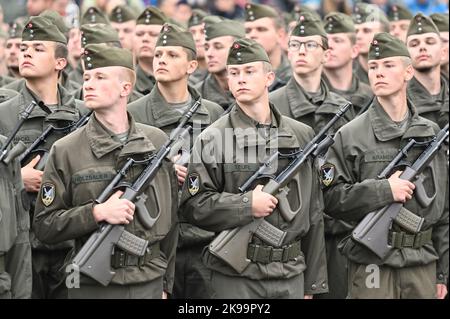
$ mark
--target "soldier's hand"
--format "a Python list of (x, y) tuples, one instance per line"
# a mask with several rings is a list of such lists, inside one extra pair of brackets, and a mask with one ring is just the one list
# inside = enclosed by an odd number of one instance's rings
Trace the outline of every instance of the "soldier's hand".
[(436, 298), (439, 299), (444, 299), (447, 294), (447, 288), (445, 284), (437, 284), (437, 289)]
[(162, 295), (162, 299), (168, 299), (168, 295), (166, 291), (163, 291)]
[(304, 299), (313, 299), (313, 295), (304, 295)]
[(252, 193), (252, 215), (258, 218), (267, 216), (271, 214), (276, 207), (278, 200), (273, 196), (269, 194), (262, 191), (263, 185), (257, 185)]
[(184, 183), (187, 176), (187, 168), (181, 165), (175, 164), (174, 163), (175, 170), (178, 180), (179, 186), (182, 186)]
[(93, 209), (93, 214), (96, 222), (106, 221), (110, 224), (129, 224), (133, 219), (135, 209), (135, 205), (130, 201), (126, 199), (120, 199), (120, 196), (124, 193), (121, 191), (117, 191), (106, 201), (104, 203), (95, 205)]
[(38, 154), (36, 157), (31, 160), (28, 164), (21, 169), (22, 181), (23, 179), (24, 186), (27, 192), (38, 192), (40, 189), (42, 180), (43, 172), (39, 170), (34, 169), (35, 166), (39, 163), (40, 157)]
[(396, 172), (390, 176), (388, 180), (390, 185), (393, 196), (395, 202), (400, 202), (404, 203), (412, 198), (413, 192), (415, 188), (414, 184), (406, 180), (400, 179), (399, 177), (402, 172), (403, 171), (398, 171)]

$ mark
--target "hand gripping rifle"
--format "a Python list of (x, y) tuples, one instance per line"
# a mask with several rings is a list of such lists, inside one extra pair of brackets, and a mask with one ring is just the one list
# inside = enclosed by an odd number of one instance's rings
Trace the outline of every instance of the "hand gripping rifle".
[[(415, 233), (419, 232), (424, 219), (412, 213), (402, 215), (402, 211), (403, 203), (398, 202), (394, 202), (377, 211), (367, 214), (354, 230), (352, 236), (354, 240), (368, 248), (380, 258), (384, 259), (393, 248), (389, 243), (389, 230), (393, 221), (394, 220), (411, 232)], [(411, 166), (407, 166), (400, 177), (402, 179), (417, 183), (415, 192), (419, 203), (426, 208), (434, 199), (435, 195), (429, 199), (422, 184), (421, 174), (424, 170), (437, 154), (440, 147), (449, 136), (449, 124), (447, 124), (438, 134), (414, 162)], [(416, 179), (420, 180), (418, 185)], [(399, 153), (396, 158), (400, 155)]]
[[(268, 244), (275, 247), (280, 247), (287, 233), (279, 229), (268, 222), (263, 218), (259, 218), (244, 226), (222, 231), (209, 245), (209, 251), (227, 263), (239, 273), (242, 273), (251, 262), (247, 257), (247, 246), (254, 234)], [(286, 221), (291, 221), (301, 209), (301, 203), (297, 210), (292, 210), (287, 199), (288, 190), (287, 185), (293, 178), (298, 185), (299, 181), (295, 177), (303, 163), (310, 157), (314, 158), (325, 153), (334, 142), (333, 137), (327, 134), (328, 130), (336, 123), (351, 106), (351, 103), (346, 103), (327, 124), (303, 149), (296, 153), (288, 155), (294, 159), (287, 165), (285, 169), (276, 176), (271, 178), (269, 182), (261, 190), (277, 197), (279, 201), (280, 213)], [(255, 181), (263, 177), (270, 177), (268, 173), (279, 156), (286, 157), (278, 151), (271, 155), (260, 167), (239, 189), (241, 193), (248, 191)]]
[[(161, 167), (164, 160), (177, 154), (184, 141), (189, 135), (192, 127), (186, 123), (193, 115), (201, 103), (199, 98), (185, 114), (167, 142), (159, 149), (157, 153), (148, 159), (138, 163), (146, 162), (146, 166), (132, 184), (124, 185), (120, 183), (128, 170), (136, 161), (129, 159), (97, 199), (95, 203), (99, 204), (105, 202), (110, 196), (113, 190), (121, 188), (124, 192), (121, 198), (135, 203), (137, 215), (143, 226), (149, 229), (155, 224), (162, 211), (157, 212), (156, 217), (152, 217), (146, 208), (145, 203), (147, 197), (143, 192), (152, 181)], [(75, 257), (72, 263), (74, 267), (84, 274), (92, 278), (105, 286), (109, 284), (115, 273), (111, 268), (111, 258), (115, 245), (127, 252), (143, 258), (147, 250), (148, 241), (137, 236), (125, 230), (125, 226), (120, 224), (114, 225), (107, 223), (102, 223), (99, 229), (92, 234)], [(159, 193), (155, 190), (153, 190), (155, 194)]]
[(25, 108), (25, 110), (19, 114), (19, 120), (16, 125), (14, 129), (3, 146), (0, 151), (0, 161), (7, 165), (15, 158), (21, 153), (23, 152), (26, 147), (22, 141), (15, 145), (11, 151), (8, 151), (9, 146), (10, 146), (18, 132), (30, 115), (33, 110), (37, 104), (34, 100)]

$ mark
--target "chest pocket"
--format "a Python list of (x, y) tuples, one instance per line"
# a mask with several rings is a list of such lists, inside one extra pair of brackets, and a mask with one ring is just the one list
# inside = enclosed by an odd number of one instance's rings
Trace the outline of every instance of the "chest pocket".
[(380, 149), (368, 151), (362, 156), (359, 170), (359, 174), (357, 174), (360, 178), (359, 182), (360, 182), (366, 179), (371, 179), (376, 178), (393, 159), (398, 152), (398, 149), (394, 148), (387, 148), (385, 149)]
[(99, 197), (99, 196), (116, 174), (116, 172), (111, 164), (110, 166), (99, 166), (82, 169), (74, 174), (71, 179), (71, 189), (73, 201), (72, 205), (77, 205), (84, 204)]

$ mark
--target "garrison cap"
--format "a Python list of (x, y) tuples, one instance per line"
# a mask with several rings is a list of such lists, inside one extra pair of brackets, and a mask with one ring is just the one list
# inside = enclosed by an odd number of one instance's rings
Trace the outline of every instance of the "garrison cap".
[(22, 33), (22, 41), (50, 41), (62, 43), (67, 45), (67, 40), (63, 33), (48, 19), (40, 16), (32, 16), (26, 23)]
[(296, 21), (298, 21), (301, 14), (307, 12), (308, 12), (315, 15), (320, 18), (319, 14), (315, 11), (307, 6), (298, 4), (294, 6), (293, 13), (293, 19)]
[(204, 11), (200, 9), (194, 9), (193, 11), (192, 9), (192, 14), (188, 22), (188, 28), (195, 26), (201, 25), (203, 22), (203, 18), (207, 16), (208, 14)]
[(245, 64), (253, 62), (262, 61), (270, 63), (269, 57), (264, 49), (260, 44), (253, 40), (245, 38), (237, 39), (230, 48), (227, 60), (227, 65), (238, 65)]
[(404, 42), (400, 40), (386, 32), (382, 32), (375, 35), (371, 43), (369, 50), (368, 56), (368, 60), (375, 60), (382, 59), (390, 57), (400, 56), (411, 57)]
[(440, 33), (441, 32), (449, 32), (449, 15), (448, 13), (444, 14), (440, 13), (433, 13), (435, 14), (431, 14), (430, 17), (437, 27)]
[(411, 21), (407, 34), (407, 36), (418, 34), (431, 33), (435, 33), (439, 35), (439, 31), (437, 27), (431, 18), (422, 14), (423, 13), (417, 13)]
[(227, 19), (224, 19), (218, 22), (212, 23), (208, 23), (212, 21), (205, 18), (205, 37), (206, 41), (208, 41), (218, 37), (225, 36), (232, 36), (237, 38), (241, 38), (245, 37), (245, 30), (244, 25), (240, 22)]
[(137, 19), (136, 24), (153, 25), (163, 25), (167, 22), (169, 22), (169, 21), (165, 14), (157, 8), (153, 6), (149, 6), (151, 7), (148, 7), (139, 15)]
[(155, 47), (162, 46), (180, 46), (191, 50), (196, 54), (196, 46), (192, 34), (188, 31), (177, 26), (177, 25), (167, 23), (163, 26), (157, 41)]
[(8, 39), (17, 38), (21, 38), (24, 27), (21, 23), (17, 22), (15, 22), (11, 24), (8, 30)]
[(133, 57), (132, 53), (128, 50), (123, 48), (111, 47), (103, 43), (98, 44), (88, 44), (85, 48), (82, 58), (84, 62), (84, 66), (86, 70), (90, 70), (98, 68), (113, 66), (121, 66), (130, 69), (134, 71)]
[(70, 30), (64, 20), (59, 13), (53, 10), (46, 10), (39, 14), (39, 16), (46, 18), (51, 21), (51, 23), (55, 25), (59, 30), (62, 33), (66, 35)]
[(107, 24), (97, 24), (86, 24), (81, 26), (81, 42), (82, 48), (89, 44), (97, 44), (102, 43), (115, 42), (120, 43), (119, 37), (117, 32), (111, 25)]
[(405, 7), (400, 5), (394, 4), (393, 5), (389, 5), (387, 9), (387, 16), (389, 20), (389, 21), (394, 22), (392, 21), (407, 20), (411, 20), (413, 17), (412, 13)]
[(267, 17), (271, 18), (275, 18), (279, 17), (279, 15), (277, 11), (271, 7), (267, 5), (248, 3), (245, 6), (245, 21), (253, 21), (258, 19)]
[(89, 7), (83, 15), (81, 19), (81, 25), (88, 24), (94, 24), (98, 23), (109, 24), (110, 22), (107, 16), (96, 7)]
[(355, 24), (360, 24), (368, 22), (379, 22), (385, 25), (385, 26), (389, 26), (389, 22), (386, 15), (378, 6), (361, 2), (357, 2), (354, 7), (354, 11), (352, 16)]
[(343, 33), (354, 33), (356, 32), (354, 24), (352, 19), (349, 15), (339, 12), (332, 12), (325, 16), (324, 21), (324, 26), (325, 30), (328, 34)]
[(112, 22), (118, 23), (122, 23), (127, 22), (132, 20), (136, 20), (137, 16), (136, 12), (131, 8), (127, 6), (123, 5), (117, 5), (111, 12), (109, 16), (109, 20)]
[(297, 36), (302, 37), (306, 36), (319, 35), (327, 39), (327, 35), (323, 26), (322, 22), (318, 16), (313, 14), (309, 12), (304, 12), (300, 14), (297, 25), (296, 25), (291, 34), (291, 36)]

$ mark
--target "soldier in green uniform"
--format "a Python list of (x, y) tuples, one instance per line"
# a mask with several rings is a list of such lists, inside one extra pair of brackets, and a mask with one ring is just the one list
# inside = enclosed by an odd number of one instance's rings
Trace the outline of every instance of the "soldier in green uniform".
[(359, 48), (356, 45), (356, 37), (354, 24), (350, 16), (342, 13), (335, 12), (327, 15), (324, 19), (324, 27), (328, 37), (329, 58), (324, 65), (325, 80), (331, 91), (336, 93), (343, 97), (352, 103), (356, 113), (358, 113), (371, 103), (373, 97), (373, 93), (368, 85), (361, 82), (357, 76), (353, 72), (353, 67), (352, 62), (358, 55)]
[(20, 52), (20, 44), (22, 40), (21, 38), (22, 36), (23, 25), (15, 21), (10, 27), (8, 31), (9, 37), (6, 42), (6, 51), (5, 49), (6, 57), (6, 62), (8, 70), (8, 76), (16, 79), (21, 78), (19, 71), (18, 59)]
[[(288, 152), (303, 147), (315, 134), (310, 127), (281, 115), (274, 104), (269, 103), (268, 90), (275, 77), (269, 58), (262, 46), (250, 39), (242, 39), (234, 41), (228, 57), (227, 66), (230, 88), (237, 102), (229, 113), (223, 116), (204, 131), (196, 140), (188, 168), (188, 177), (183, 189), (180, 211), (192, 223), (206, 230), (218, 233), (225, 230), (244, 226), (262, 217), (273, 226), (287, 232), (280, 248), (269, 245), (254, 235), (249, 242), (236, 243), (246, 250), (249, 263), (240, 273), (205, 248), (202, 260), (212, 272), (211, 282), (215, 298), (309, 298), (314, 294), (327, 292), (326, 264), (323, 232), (322, 201), (317, 171), (313, 162), (308, 160), (295, 176), (302, 185), (294, 188), (292, 179), (288, 184), (291, 190), (287, 198), (290, 203), (302, 203), (300, 210), (289, 223), (281, 217), (277, 198), (262, 191), (262, 185), (258, 185), (251, 191), (240, 193), (238, 189), (259, 166), (266, 155), (278, 150)], [(279, 172), (288, 162), (280, 158), (276, 168)], [(255, 152), (259, 147), (261, 159)]]
[[(304, 11), (299, 18), (299, 22), (290, 35), (288, 57), (294, 74), (285, 87), (283, 87), (271, 93), (270, 98), (271, 102), (276, 105), (281, 114), (297, 120), (311, 126), (317, 133), (322, 128), (347, 101), (336, 93), (331, 92), (322, 77), (323, 64), (328, 60), (329, 51), (328, 46), (327, 35), (318, 16)], [(350, 121), (355, 116), (353, 108), (346, 112), (344, 117), (337, 121), (334, 127), (334, 131), (344, 124)]]
[(413, 17), (412, 13), (405, 7), (397, 4), (388, 5), (387, 16), (389, 20), (390, 30), (390, 34), (396, 37), (405, 43), (406, 41), (407, 32), (409, 28), (410, 22)]
[[(416, 234), (407, 231), (394, 221), (389, 233), (390, 244), (394, 247), (383, 260), (364, 246), (356, 242), (350, 235), (340, 243), (340, 250), (349, 259), (348, 298), (355, 298), (441, 298), (445, 296), (448, 273), (448, 215), (448, 169), (443, 148), (423, 172), (425, 192), (429, 195), (436, 192), (436, 196), (428, 207), (422, 207), (414, 194), (415, 185), (409, 181), (399, 178), (401, 172), (397, 168), (388, 178), (378, 179), (377, 177), (403, 146), (413, 137), (417, 142), (428, 141), (440, 130), (436, 124), (419, 116), (414, 104), (407, 98), (406, 89), (408, 81), (412, 79), (414, 71), (407, 48), (402, 41), (387, 33), (379, 33), (374, 37), (369, 52), (369, 79), (376, 98), (368, 111), (340, 129), (335, 136), (335, 142), (329, 150), (322, 172), (324, 186), (325, 212), (333, 217), (356, 223), (363, 219), (367, 214), (394, 202), (404, 203), (402, 209), (425, 218), (421, 231)], [(414, 161), (423, 149), (414, 148), (408, 152), (407, 161)]]
[(209, 16), (205, 21), (205, 55), (209, 74), (202, 82), (198, 83), (195, 87), (200, 93), (202, 97), (218, 104), (225, 110), (229, 108), (233, 104), (234, 100), (228, 88), (226, 65), (227, 58), (229, 49), (234, 41), (245, 36), (245, 31), (242, 23), (226, 19), (219, 21)]
[(153, 75), (153, 62), (155, 44), (164, 23), (168, 22), (168, 18), (157, 7), (148, 7), (141, 13), (137, 19), (136, 24), (134, 40), (134, 52), (137, 62), (136, 71), (137, 79), (135, 88), (140, 94), (147, 95), (151, 91), (155, 83), (155, 79)]
[(449, 83), (449, 13), (445, 14), (434, 14), (430, 15), (430, 17), (437, 27), (439, 31), (441, 39), (445, 48), (444, 56), (441, 62), (441, 73)]
[[(67, 63), (67, 55), (66, 38), (50, 21), (43, 17), (38, 16), (30, 19), (27, 23), (22, 35), (21, 52), (19, 59), (20, 72), (25, 79), (23, 88), (18, 95), (0, 105), (0, 132), (7, 137), (13, 129), (21, 113), (31, 101), (42, 102), (50, 108), (45, 111), (39, 107), (35, 108), (15, 138), (14, 143), (21, 141), (27, 146), (34, 142), (48, 125), (53, 125), (57, 127), (64, 127), (78, 120), (84, 110), (80, 101), (76, 101), (58, 82), (58, 75)], [(38, 241), (31, 231), (30, 238), (33, 251), (33, 298), (64, 298), (68, 296), (64, 285), (63, 276), (59, 268), (72, 245), (69, 241), (56, 246), (46, 246)], [(43, 154), (35, 155), (22, 169), (22, 177), (28, 196), (32, 203), (30, 213), (34, 212), (34, 201), (41, 185), (42, 171), (34, 167), (39, 163)], [(39, 148), (48, 151), (53, 143), (61, 135), (55, 134), (48, 137)]]
[(194, 73), (190, 75), (189, 80), (190, 85), (194, 85), (204, 80), (208, 73), (206, 60), (205, 55), (205, 50), (204, 46), (205, 42), (204, 25), (203, 18), (207, 16), (206, 12), (200, 9), (194, 9), (190, 18), (188, 22), (188, 29), (191, 33), (195, 42), (196, 46), (197, 58), (198, 66)]
[[(197, 100), (201, 98), (201, 104), (190, 120), (193, 130), (183, 149), (188, 153), (183, 155), (189, 157), (189, 152), (194, 138), (200, 134), (201, 130), (217, 120), (223, 111), (221, 107), (215, 103), (202, 99), (197, 91), (188, 85), (188, 77), (195, 69), (197, 65), (195, 57), (196, 45), (191, 34), (174, 25), (165, 24), (156, 43), (153, 64), (154, 74), (157, 81), (150, 94), (138, 101), (129, 105), (128, 109), (137, 122), (161, 128), (168, 136), (176, 128), (182, 116)], [(180, 232), (176, 257), (175, 278), (173, 293), (173, 298), (211, 298), (210, 273), (203, 265), (201, 259), (202, 247), (210, 242), (214, 234), (200, 229), (188, 223), (181, 214), (179, 225)], [(183, 184), (186, 177), (187, 168), (183, 165), (175, 164), (179, 185)]]
[(374, 35), (380, 32), (388, 32), (390, 27), (389, 22), (385, 14), (378, 6), (361, 2), (355, 4), (353, 15), (356, 31), (356, 43), (359, 48), (359, 56), (354, 62), (354, 70), (359, 79), (364, 83), (369, 84), (367, 73), (368, 72), (367, 59), (369, 47)]
[(291, 77), (292, 73), (290, 64), (282, 49), (285, 45), (287, 37), (286, 27), (283, 20), (275, 9), (267, 5), (247, 3), (245, 7), (245, 29), (246, 37), (255, 40), (263, 46), (268, 55), (275, 72), (276, 78), (269, 91), (273, 91), (285, 85)]
[(5, 53), (6, 46), (6, 42), (9, 36), (8, 35), (4, 30), (0, 28), (0, 87), (4, 86), (5, 85), (15, 80), (11, 77), (7, 75), (8, 72), (6, 64), (6, 51)]
[[(86, 66), (84, 86), (86, 106), (95, 111), (86, 126), (56, 142), (51, 151), (50, 158), (45, 170), (34, 221), (36, 234), (44, 242), (53, 244), (68, 240), (75, 239), (75, 248), (66, 260), (68, 264), (86, 241), (90, 234), (98, 229), (100, 223), (123, 224), (127, 231), (150, 242), (143, 257), (134, 255), (114, 246), (111, 267), (115, 274), (110, 284), (105, 286), (81, 274), (79, 287), (69, 288), (69, 298), (165, 298), (167, 293), (171, 293), (177, 240), (177, 183), (172, 163), (165, 159), (152, 182), (155, 192), (148, 187), (143, 191), (148, 197), (145, 204), (149, 211), (160, 210), (160, 215), (156, 222), (150, 229), (146, 228), (135, 215), (135, 204), (125, 199), (120, 198), (122, 191), (117, 191), (104, 202), (96, 205), (94, 201), (129, 157), (139, 161), (150, 154), (154, 154), (167, 140), (166, 134), (156, 128), (136, 123), (133, 118), (127, 111), (127, 97), (133, 89), (135, 78), (132, 53), (126, 49), (110, 47), (104, 44), (87, 45), (83, 59)], [(132, 167), (125, 178), (125, 182), (132, 182), (144, 168), (140, 165)], [(77, 156), (72, 156), (73, 149), (77, 149)], [(157, 199), (155, 193), (161, 194)]]
[[(420, 115), (437, 123), (442, 123), (442, 128), (445, 123), (448, 123), (449, 101), (449, 87), (447, 81), (441, 76), (440, 69), (441, 60), (444, 58), (445, 50), (438, 30), (432, 19), (419, 13), (414, 17), (408, 30), (407, 43), (408, 50), (411, 56), (412, 62), (415, 72), (413, 79), (408, 83), (408, 96), (416, 106), (417, 110)], [(443, 116), (446, 120), (441, 121)]]
[[(30, 298), (32, 286), (31, 261), (31, 248), (29, 240), (29, 217), (27, 208), (22, 205), (22, 196), (25, 192), (21, 178), (20, 171), (20, 166), (18, 161), (14, 161), (7, 165), (2, 161), (0, 161), (0, 299), (17, 299)], [(0, 135), (0, 150), (6, 142), (6, 138)]]
[(122, 47), (127, 49), (133, 52), (133, 42), (137, 15), (133, 9), (127, 6), (123, 5), (119, 5), (114, 8), (111, 12), (109, 16), (110, 23), (113, 28), (117, 31), (119, 38)]

